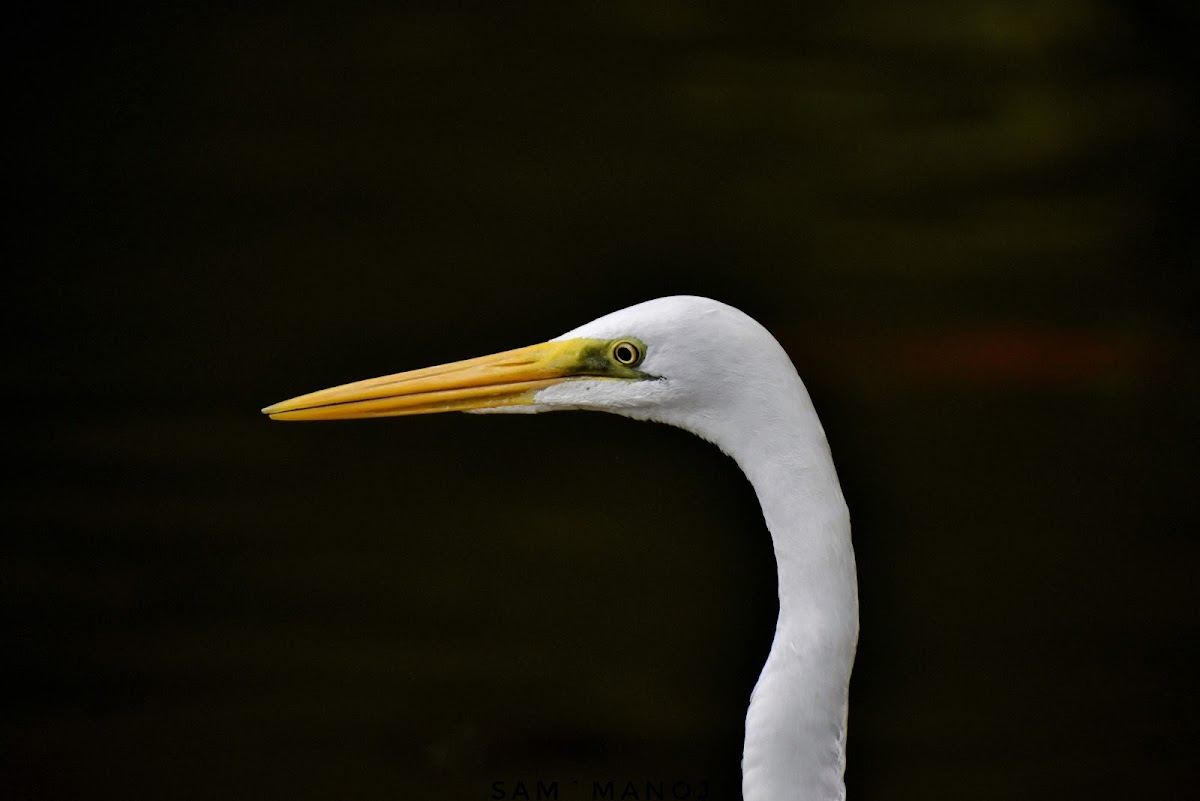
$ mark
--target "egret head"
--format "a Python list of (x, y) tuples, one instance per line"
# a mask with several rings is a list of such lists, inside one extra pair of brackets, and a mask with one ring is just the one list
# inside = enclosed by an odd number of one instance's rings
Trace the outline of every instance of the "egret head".
[(746, 798), (794, 797), (804, 781), (812, 787), (803, 797), (842, 798), (847, 686), (857, 635), (856, 583), (846, 508), (820, 424), (796, 372), (782, 347), (759, 323), (732, 307), (704, 298), (681, 296), (657, 299), (614, 312), (546, 342), (496, 354), (352, 383), (296, 397), (262, 410), (276, 420), (303, 420), (381, 417), (451, 411), (526, 413), (573, 409), (598, 410), (675, 425), (714, 442), (737, 461), (758, 493), (779, 561), (780, 615), (775, 642), (747, 714), (744, 787)]
[(525, 413), (572, 409), (600, 410), (682, 426), (711, 439), (715, 419), (745, 405), (760, 405), (768, 381), (796, 374), (784, 351), (760, 324), (736, 309), (713, 300), (685, 295), (653, 300), (614, 312), (547, 342), (491, 355), (352, 383), (304, 395), (264, 408), (264, 413), (281, 420), (349, 419), (455, 411)]

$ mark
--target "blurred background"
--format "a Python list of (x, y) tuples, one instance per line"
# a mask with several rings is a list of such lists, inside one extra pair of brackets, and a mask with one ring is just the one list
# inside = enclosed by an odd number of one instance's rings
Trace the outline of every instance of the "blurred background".
[(1178, 799), (1195, 791), (1196, 689), (1197, 247), (1189, 201), (1198, 180), (1194, 4), (1141, 1), (866, 0), (733, 6), (640, 0), (580, 6), (480, 3), (72, 6), (26, 9), (4, 32), (10, 102), (12, 225), (4, 394), (10, 410), (0, 569), (5, 648), (0, 793), (8, 799), (511, 798), (557, 780), (561, 799), (589, 798), (593, 780), (649, 798), (646, 782), (688, 782), (693, 798), (738, 799), (743, 712), (774, 630), (774, 562), (753, 493), (731, 460), (687, 433), (602, 415), (464, 416), (302, 425), (267, 422), (259, 407), (323, 386), (542, 341), (606, 312), (659, 295), (689, 293), (724, 299), (762, 321), (793, 355), (825, 423), (854, 519), (863, 626), (851, 697), (848, 786), (851, 799)]

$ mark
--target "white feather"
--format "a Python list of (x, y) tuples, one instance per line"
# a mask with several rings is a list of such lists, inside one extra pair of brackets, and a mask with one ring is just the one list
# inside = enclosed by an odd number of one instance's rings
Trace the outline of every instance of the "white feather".
[(766, 329), (736, 308), (705, 298), (682, 296), (653, 300), (607, 315), (556, 338), (639, 339), (647, 348), (639, 368), (655, 380), (571, 380), (539, 391), (532, 404), (488, 411), (535, 412), (567, 409), (599, 410), (678, 426), (709, 440), (735, 459), (756, 490), (773, 543), (778, 569), (779, 614), (774, 641), (749, 704), (743, 758), (743, 793), (746, 801), (827, 801), (843, 798), (848, 685), (858, 634), (857, 584), (848, 513), (823, 430), (805, 388), (785, 351)]

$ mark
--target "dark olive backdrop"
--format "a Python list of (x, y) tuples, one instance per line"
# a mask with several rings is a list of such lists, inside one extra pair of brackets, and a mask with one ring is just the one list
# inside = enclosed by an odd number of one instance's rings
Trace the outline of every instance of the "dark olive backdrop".
[(493, 418), (457, 416), (321, 425), (268, 423), (259, 406), (326, 385), (540, 341), (613, 309), (662, 294), (703, 293), (739, 306), (775, 331), (805, 375), (828, 431), (853, 513), (862, 599), (862, 640), (852, 690), (848, 783), (852, 799), (1079, 799), (1180, 797), (1194, 780), (1196, 573), (1196, 247), (1186, 203), (1196, 188), (1196, 73), (1186, 56), (1198, 18), (1186, 3), (887, 0), (720, 7), (644, 1), (533, 9), (497, 3), (29, 11), (8, 26), (12, 195), (4, 395), (10, 409), (0, 595), (5, 642), (0, 794), (7, 798), (495, 798), (557, 780), (561, 799), (589, 798), (593, 778), (647, 798), (646, 782), (707, 782), (711, 798), (737, 798), (743, 709), (771, 639), (774, 563), (752, 492), (731, 461), (687, 433), (594, 414)]

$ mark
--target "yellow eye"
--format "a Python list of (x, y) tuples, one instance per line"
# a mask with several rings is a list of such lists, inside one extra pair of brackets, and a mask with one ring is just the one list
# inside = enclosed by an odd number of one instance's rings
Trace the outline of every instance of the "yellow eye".
[(642, 360), (644, 354), (641, 347), (636, 343), (626, 340), (622, 340), (614, 343), (611, 347), (611, 354), (613, 359), (618, 363), (629, 368), (636, 365)]

